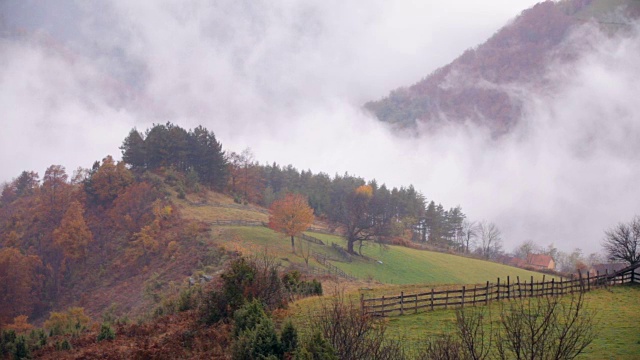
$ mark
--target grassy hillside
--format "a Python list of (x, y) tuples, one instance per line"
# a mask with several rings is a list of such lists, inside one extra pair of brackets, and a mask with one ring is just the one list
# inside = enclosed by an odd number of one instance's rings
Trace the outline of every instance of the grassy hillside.
[[(578, 359), (638, 359), (640, 352), (640, 333), (638, 332), (640, 320), (639, 304), (640, 286), (622, 286), (606, 290), (598, 290), (586, 294), (587, 305), (589, 309), (596, 312), (596, 316), (600, 329), (599, 335), (596, 339)], [(455, 327), (455, 310), (439, 311), (392, 318), (387, 322), (393, 336), (405, 338), (407, 342), (411, 342), (417, 345), (427, 336), (450, 333)], [(490, 306), (495, 318), (500, 307), (495, 303)]]
[(508, 275), (514, 280), (518, 275), (523, 281), (532, 277), (536, 279), (542, 278), (542, 274), (492, 262), (448, 254), (414, 249), (398, 246), (391, 246), (383, 247), (371, 245), (363, 250), (363, 254), (376, 260), (374, 261), (365, 261), (357, 259), (351, 263), (336, 263), (337, 266), (357, 277), (374, 279), (383, 283), (392, 284), (472, 284), (483, 283), (487, 281), (495, 282), (498, 277), (504, 280)]
[[(636, 285), (632, 286), (625, 285), (608, 289), (602, 289), (586, 293), (585, 297), (588, 309), (596, 312), (596, 317), (599, 329), (599, 334), (595, 340), (578, 359), (637, 359), (640, 352), (640, 332), (638, 332), (640, 320), (640, 286)], [(402, 339), (403, 343), (414, 349), (418, 348), (429, 337), (452, 333), (455, 329), (455, 310), (440, 310), (433, 312), (428, 312), (388, 318), (386, 322), (388, 326), (389, 335), (395, 338)], [(295, 323), (303, 326), (309, 322), (309, 317), (320, 307), (321, 301), (327, 301), (320, 298), (307, 298), (292, 304), (289, 311)], [(499, 311), (499, 303), (492, 303), (489, 308), (493, 317), (497, 318)]]
[[(442, 253), (412, 249), (399, 246), (381, 246), (366, 242), (362, 252), (366, 259), (355, 255), (352, 262), (332, 261), (334, 265), (351, 275), (363, 280), (368, 280), (386, 284), (404, 285), (409, 284), (478, 284), (488, 281), (495, 282), (498, 277), (505, 280), (508, 275), (515, 280), (518, 276), (523, 280), (533, 277), (537, 280), (541, 278), (542, 274), (483, 260)], [(300, 247), (305, 246), (305, 252), (309, 250), (326, 255), (334, 259), (342, 259), (341, 254), (331, 247), (332, 243), (345, 247), (345, 240), (339, 236), (316, 233), (307, 233), (321, 240), (327, 245), (310, 244), (298, 238), (296, 254), (292, 253), (289, 238), (263, 227), (213, 226), (213, 231), (220, 235), (215, 237), (219, 245), (246, 255), (267, 253), (278, 259), (286, 266), (290, 264), (305, 264)], [(183, 216), (210, 223), (217, 220), (247, 220), (268, 221), (268, 214), (261, 208), (234, 204), (230, 198), (219, 194), (208, 194), (198, 199), (190, 198), (179, 202)], [(323, 267), (311, 258), (310, 264), (315, 267)]]

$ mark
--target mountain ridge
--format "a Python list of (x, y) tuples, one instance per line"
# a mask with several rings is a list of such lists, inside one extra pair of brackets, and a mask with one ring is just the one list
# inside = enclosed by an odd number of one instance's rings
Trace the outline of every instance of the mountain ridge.
[(629, 26), (626, 19), (637, 19), (640, 14), (640, 0), (621, 0), (609, 2), (601, 0), (564, 0), (558, 2), (548, 1), (542, 2), (526, 10), (479, 46), (469, 49), (450, 63), (436, 70), (413, 85), (392, 90), (389, 95), (379, 100), (367, 102), (364, 107), (381, 121), (388, 123), (399, 129), (418, 131), (426, 131), (449, 124), (460, 124), (468, 121), (489, 128), (494, 135), (507, 134), (518, 122), (524, 111), (521, 95), (512, 89), (525, 86), (536, 91), (547, 91), (557, 85), (547, 74), (548, 68), (554, 64), (571, 64), (589, 49), (587, 42), (590, 33), (572, 36), (582, 25), (589, 24), (597, 26), (599, 30), (609, 35), (617, 34)]

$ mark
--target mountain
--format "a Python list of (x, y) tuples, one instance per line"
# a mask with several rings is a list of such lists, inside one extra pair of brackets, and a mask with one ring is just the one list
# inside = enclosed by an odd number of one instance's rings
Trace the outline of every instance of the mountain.
[(470, 122), (487, 126), (495, 136), (506, 133), (517, 123), (524, 110), (522, 96), (518, 90), (525, 87), (534, 91), (548, 90), (556, 85), (553, 78), (547, 77), (547, 70), (555, 65), (571, 63), (588, 49), (589, 31), (584, 31), (576, 35), (577, 30), (586, 24), (591, 24), (607, 35), (618, 34), (630, 29), (632, 20), (640, 17), (640, 0), (565, 0), (542, 2), (523, 12), (484, 43), (473, 49), (469, 49), (451, 63), (437, 70), (413, 85), (393, 90), (386, 98), (366, 103), (365, 108), (371, 112), (381, 121), (392, 124), (395, 128), (416, 130), (437, 128), (445, 124)]

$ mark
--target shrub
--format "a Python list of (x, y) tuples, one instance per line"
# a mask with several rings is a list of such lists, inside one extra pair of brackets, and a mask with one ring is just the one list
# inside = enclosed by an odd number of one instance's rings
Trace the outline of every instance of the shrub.
[(292, 321), (287, 321), (284, 325), (281, 332), (280, 341), (282, 348), (282, 352), (292, 354), (297, 350), (298, 346), (298, 334), (296, 329), (291, 322)]
[(48, 320), (45, 320), (44, 327), (48, 329), (50, 333), (50, 336), (70, 334), (77, 335), (86, 329), (91, 319), (84, 313), (84, 308), (76, 307), (72, 307), (63, 312), (52, 312)]
[(30, 357), (30, 353), (28, 345), (24, 336), (19, 336), (16, 338), (14, 355), (15, 359), (23, 359), (28, 358)]
[(312, 327), (321, 331), (324, 336), (336, 351), (338, 358), (345, 360), (368, 359), (404, 359), (403, 349), (397, 341), (391, 341), (385, 338), (386, 326), (384, 322), (362, 312), (359, 306), (352, 301), (344, 299), (344, 295), (340, 295), (322, 304), (319, 314), (313, 319)]
[(101, 326), (97, 339), (98, 342), (105, 340), (114, 340), (115, 338), (115, 333), (114, 331), (109, 324), (105, 323), (104, 322)]
[(257, 325), (264, 321), (268, 318), (263, 306), (258, 300), (255, 299), (239, 309), (234, 313), (234, 319), (235, 323), (234, 328), (234, 336), (238, 337), (242, 333), (248, 330), (256, 329)]
[(200, 307), (200, 314), (202, 322), (207, 325), (211, 325), (229, 317), (229, 305), (226, 296), (222, 293), (216, 290), (211, 290), (205, 297)]
[(253, 329), (249, 329), (243, 332), (233, 345), (232, 350), (232, 359), (238, 360), (268, 359), (273, 356), (277, 359), (281, 358), (282, 353), (281, 348), (275, 328), (271, 319), (266, 318)]
[(70, 350), (73, 348), (67, 339), (64, 339), (60, 346), (60, 349), (65, 351)]
[(332, 346), (323, 336), (320, 331), (316, 330), (313, 334), (296, 353), (294, 359), (299, 360), (338, 360), (335, 349)]

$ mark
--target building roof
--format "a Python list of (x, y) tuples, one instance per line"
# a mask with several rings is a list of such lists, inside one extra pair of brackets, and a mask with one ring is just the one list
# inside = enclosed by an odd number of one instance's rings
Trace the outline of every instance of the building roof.
[(534, 266), (544, 267), (547, 268), (553, 262), (553, 258), (551, 256), (543, 254), (529, 254), (527, 257), (527, 264)]

